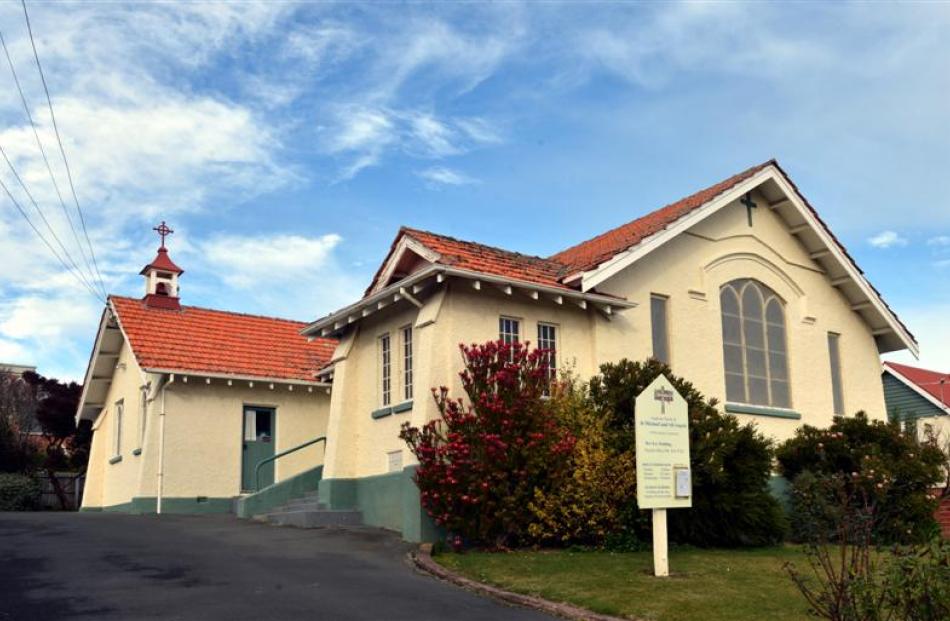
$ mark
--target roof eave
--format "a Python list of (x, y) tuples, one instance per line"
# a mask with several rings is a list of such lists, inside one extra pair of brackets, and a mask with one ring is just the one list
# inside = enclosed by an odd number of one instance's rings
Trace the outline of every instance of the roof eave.
[[(631, 265), (643, 257), (715, 213), (721, 208), (768, 181), (774, 181), (788, 200), (819, 238), (821, 242), (888, 325), (890, 332), (874, 336), (885, 338), (892, 333), (897, 337), (899, 343), (916, 357), (919, 357), (919, 346), (915, 338), (908, 332), (859, 270), (853, 260), (845, 254), (836, 241), (832, 239), (826, 227), (806, 204), (804, 197), (792, 186), (784, 173), (775, 163), (771, 163), (760, 171), (672, 222), (661, 230), (647, 237), (592, 269), (581, 273), (581, 289), (586, 291), (595, 287)], [(888, 346), (878, 350), (884, 353), (902, 348)]]
[(244, 382), (257, 382), (265, 384), (299, 385), (308, 387), (327, 388), (332, 384), (315, 380), (306, 380), (298, 378), (282, 378), (278, 377), (223, 373), (215, 371), (206, 371), (191, 369), (177, 369), (150, 367), (143, 370), (148, 373), (164, 375), (171, 375), (185, 377), (193, 377)]

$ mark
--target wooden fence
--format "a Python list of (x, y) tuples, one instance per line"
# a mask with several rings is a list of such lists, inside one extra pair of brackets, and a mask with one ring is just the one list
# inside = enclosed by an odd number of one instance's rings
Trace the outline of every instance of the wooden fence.
[[(78, 510), (80, 506), (85, 479), (85, 474), (57, 472), (56, 477), (62, 488), (67, 499), (67, 510)], [(43, 509), (62, 510), (61, 504), (49, 476), (43, 472), (37, 475), (42, 490), (41, 505)]]

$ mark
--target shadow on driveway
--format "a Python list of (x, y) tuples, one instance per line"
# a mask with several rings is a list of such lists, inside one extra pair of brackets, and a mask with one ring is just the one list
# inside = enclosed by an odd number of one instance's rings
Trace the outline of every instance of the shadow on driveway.
[(552, 619), (538, 612), (508, 607), (417, 573), (404, 559), (409, 547), (392, 534), (378, 529), (326, 529), (304, 530), (275, 527), (224, 516), (141, 516), (83, 513), (0, 514), (0, 620), (41, 621), (59, 619), (275, 620), (294, 619), (331, 620), (503, 620), (522, 621)]

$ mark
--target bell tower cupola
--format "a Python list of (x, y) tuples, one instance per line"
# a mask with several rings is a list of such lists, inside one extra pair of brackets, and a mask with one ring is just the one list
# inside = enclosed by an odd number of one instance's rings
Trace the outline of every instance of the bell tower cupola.
[(179, 289), (179, 277), (185, 272), (170, 259), (165, 243), (165, 237), (175, 232), (163, 221), (160, 225), (153, 228), (159, 235), (162, 241), (156, 256), (140, 273), (145, 279), (146, 293), (143, 300), (148, 307), (174, 310), (180, 310)]

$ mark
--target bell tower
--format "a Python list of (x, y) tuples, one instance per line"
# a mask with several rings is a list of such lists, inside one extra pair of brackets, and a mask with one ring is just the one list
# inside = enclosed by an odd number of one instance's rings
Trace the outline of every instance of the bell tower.
[(162, 221), (160, 225), (152, 229), (160, 235), (161, 243), (156, 257), (139, 272), (145, 279), (146, 293), (143, 300), (148, 307), (172, 310), (180, 310), (179, 289), (179, 276), (185, 272), (170, 259), (165, 243), (165, 237), (175, 232)]

